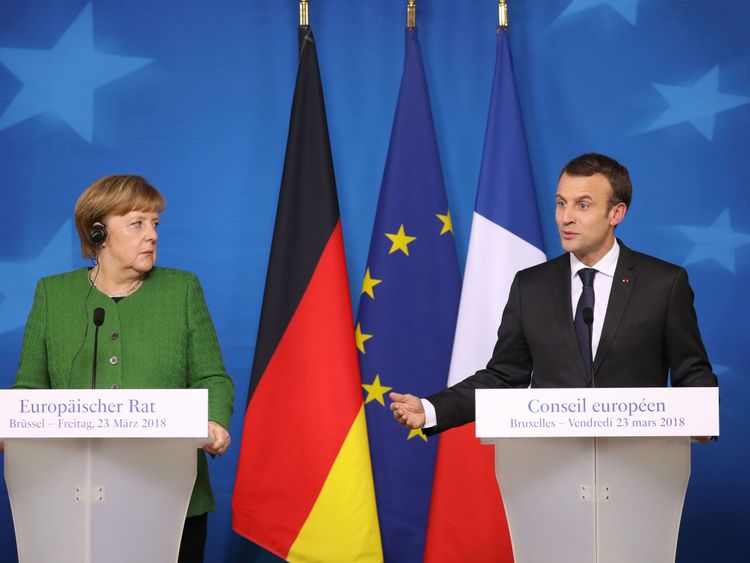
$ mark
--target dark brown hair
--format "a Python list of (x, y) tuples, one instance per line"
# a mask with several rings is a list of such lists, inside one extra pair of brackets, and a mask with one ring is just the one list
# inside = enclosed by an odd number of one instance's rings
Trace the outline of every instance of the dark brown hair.
[(632, 196), (632, 186), (627, 168), (615, 160), (605, 155), (594, 153), (587, 153), (572, 160), (563, 167), (560, 177), (564, 174), (571, 176), (581, 176), (588, 177), (598, 173), (607, 178), (613, 190), (613, 194), (609, 202), (610, 209), (619, 203), (623, 203), (629, 208)]

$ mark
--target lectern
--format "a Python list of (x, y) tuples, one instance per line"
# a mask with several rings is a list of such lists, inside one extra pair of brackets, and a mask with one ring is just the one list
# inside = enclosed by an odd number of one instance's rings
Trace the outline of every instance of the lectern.
[(674, 561), (683, 503), (690, 473), (690, 436), (718, 436), (718, 389), (686, 389), (623, 389), (497, 390), (477, 391), (477, 435), (495, 446), (496, 476), (501, 490), (516, 563), (665, 563)]
[(163, 563), (177, 560), (183, 525), (196, 476), (196, 449), (207, 441), (207, 390), (93, 390), (29, 391), (13, 390), (0, 392), (0, 436), (5, 436), (5, 476), (11, 506), (20, 563)]

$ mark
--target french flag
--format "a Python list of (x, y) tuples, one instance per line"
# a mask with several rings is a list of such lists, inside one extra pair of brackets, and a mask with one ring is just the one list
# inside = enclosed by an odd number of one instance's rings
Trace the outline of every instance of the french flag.
[[(497, 34), (496, 61), (484, 148), (448, 382), (450, 387), (485, 366), (492, 353), (498, 328), (513, 278), (517, 271), (545, 261), (543, 241), (526, 142), (513, 74), (508, 31), (500, 27)], [(482, 562), (513, 562), (513, 554), (499, 489), (494, 474), (494, 452), (492, 446), (483, 446), (475, 436), (474, 423), (442, 433), (439, 445), (428, 527), (425, 561), (430, 563), (463, 561)]]

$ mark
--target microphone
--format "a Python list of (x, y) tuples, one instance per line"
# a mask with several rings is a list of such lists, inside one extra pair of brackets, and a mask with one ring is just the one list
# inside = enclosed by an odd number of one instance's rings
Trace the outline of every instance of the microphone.
[[(93, 322), (97, 328), (103, 325), (105, 317), (105, 311), (102, 307), (98, 307), (94, 310), (93, 317)], [(589, 311), (591, 309), (586, 309)]]
[(97, 362), (98, 340), (98, 334), (99, 328), (103, 325), (105, 316), (105, 310), (98, 306), (93, 313), (93, 320), (95, 327), (93, 355), (92, 372), (92, 383), (91, 388), (96, 390), (96, 376)]
[(593, 309), (589, 307), (587, 307), (583, 309), (582, 314), (584, 323), (590, 326), (593, 325), (593, 320), (594, 318), (593, 313)]
[(593, 309), (589, 307), (585, 307), (582, 311), (582, 315), (584, 323), (588, 326), (589, 346), (591, 360), (591, 363), (589, 367), (591, 375), (592, 388), (596, 386), (594, 384), (594, 380), (593, 359), (594, 361), (592, 344), (593, 328), (594, 314)]

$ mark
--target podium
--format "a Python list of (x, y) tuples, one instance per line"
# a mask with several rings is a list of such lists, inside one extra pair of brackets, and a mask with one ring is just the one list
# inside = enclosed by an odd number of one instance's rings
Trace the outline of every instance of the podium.
[(496, 477), (501, 490), (516, 563), (664, 563), (674, 561), (682, 509), (690, 473), (690, 436), (718, 436), (718, 392), (717, 388), (665, 389), (579, 389), (477, 390), (477, 434), (486, 443), (494, 444)]
[(0, 391), (0, 436), (5, 436), (4, 470), (13, 518), (20, 563), (150, 563), (176, 562), (185, 518), (196, 475), (196, 449), (207, 441), (207, 390), (33, 390)]

